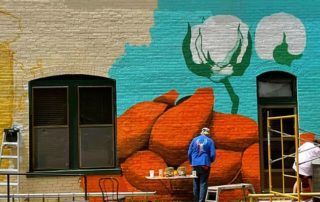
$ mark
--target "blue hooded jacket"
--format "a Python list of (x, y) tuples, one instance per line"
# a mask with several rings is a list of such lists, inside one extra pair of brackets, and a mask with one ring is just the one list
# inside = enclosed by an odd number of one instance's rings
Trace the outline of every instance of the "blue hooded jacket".
[(188, 153), (188, 157), (190, 162), (192, 166), (206, 166), (210, 167), (212, 162), (214, 162), (214, 161), (216, 157), (216, 152), (214, 142), (212, 139), (203, 134), (198, 136), (193, 139), (189, 146)]

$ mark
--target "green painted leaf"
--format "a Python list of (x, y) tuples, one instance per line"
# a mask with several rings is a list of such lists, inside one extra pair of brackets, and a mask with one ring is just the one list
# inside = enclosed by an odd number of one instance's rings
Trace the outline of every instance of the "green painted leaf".
[(252, 41), (251, 36), (249, 31), (248, 33), (248, 45), (244, 54), (241, 62), (240, 63), (236, 63), (233, 65), (233, 69), (234, 71), (233, 76), (242, 76), (247, 68), (250, 64), (251, 57), (252, 53)]
[(241, 52), (243, 37), (243, 36), (240, 30), (240, 24), (239, 24), (237, 32), (237, 41), (235, 46), (231, 52), (232, 54), (230, 58), (230, 62), (229, 63), (233, 66), (237, 63), (237, 59), (239, 56)]
[(275, 48), (273, 51), (273, 57), (276, 63), (289, 66), (291, 66), (291, 65), (293, 61), (294, 60), (298, 59), (302, 57), (302, 54), (296, 55), (290, 54), (288, 50), (288, 45), (286, 41), (286, 35), (287, 34), (283, 33), (283, 40), (281, 44), (275, 47)]
[(208, 54), (208, 63), (204, 64), (205, 63), (199, 64), (194, 63), (193, 59), (192, 58), (192, 53), (190, 49), (191, 37), (191, 27), (189, 23), (188, 24), (188, 30), (186, 35), (183, 41), (182, 48), (183, 55), (187, 66), (190, 71), (196, 75), (205, 77), (210, 78), (212, 74), (211, 67), (210, 65), (214, 65), (215, 64), (214, 61), (213, 62)]
[(211, 58), (210, 53), (209, 55), (209, 50), (207, 53), (207, 61), (208, 63), (211, 67), (215, 65), (215, 63)]

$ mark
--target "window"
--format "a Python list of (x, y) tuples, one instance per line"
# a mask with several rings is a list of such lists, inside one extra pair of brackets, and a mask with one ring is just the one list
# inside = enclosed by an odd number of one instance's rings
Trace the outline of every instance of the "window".
[[(259, 75), (257, 78), (257, 97), (259, 112), (259, 128), (261, 172), (261, 185), (262, 191), (269, 191), (268, 160), (267, 117), (281, 116), (297, 114), (296, 81), (296, 77), (288, 73), (279, 71), (272, 71)], [(272, 180), (273, 190), (282, 191), (282, 169), (281, 154), (281, 138), (278, 132), (270, 132), (271, 159), (275, 162), (272, 163)], [(284, 119), (282, 124), (278, 121), (272, 121), (270, 127), (276, 131), (282, 131), (287, 134), (294, 135), (294, 123), (293, 119)], [(294, 138), (285, 138), (283, 148), (284, 154), (291, 154), (295, 152)], [(294, 160), (293, 158), (286, 158), (284, 161), (284, 170), (286, 174), (294, 174), (292, 167)], [(285, 178), (285, 187), (287, 191), (291, 191), (295, 180), (292, 178)]]
[(115, 81), (111, 79), (100, 77), (80, 75), (63, 75), (58, 76), (43, 78), (31, 81), (29, 85), (30, 95), (30, 160), (30, 171), (71, 171), (73, 172), (91, 170), (117, 170), (116, 151), (116, 126), (115, 122), (116, 118)]
[(258, 100), (259, 104), (268, 104), (273, 103), (273, 102), (277, 104), (282, 103), (296, 103), (296, 77), (288, 73), (279, 71), (270, 71), (272, 72), (267, 72), (262, 74), (257, 77), (257, 90)]
[(291, 85), (290, 81), (283, 81), (279, 82), (271, 81), (266, 82), (262, 81), (259, 81), (259, 97), (290, 97), (293, 95), (292, 92)]

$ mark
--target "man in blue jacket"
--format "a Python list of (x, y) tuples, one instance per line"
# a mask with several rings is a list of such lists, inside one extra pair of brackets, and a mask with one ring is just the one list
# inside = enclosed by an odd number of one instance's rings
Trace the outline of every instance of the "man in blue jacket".
[(205, 202), (206, 195), (208, 186), (208, 179), (210, 172), (211, 163), (215, 161), (216, 153), (214, 142), (211, 138), (207, 136), (210, 130), (207, 128), (203, 128), (200, 135), (193, 139), (189, 146), (188, 153), (188, 157), (191, 164), (194, 172), (195, 170), (198, 177), (193, 180), (193, 186), (194, 202)]

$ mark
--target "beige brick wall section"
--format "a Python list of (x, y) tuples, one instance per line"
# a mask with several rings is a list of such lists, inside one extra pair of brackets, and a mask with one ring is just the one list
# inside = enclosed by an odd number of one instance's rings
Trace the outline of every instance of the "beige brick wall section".
[[(4, 81), (10, 83), (14, 91), (13, 95), (7, 92), (1, 84), (0, 93), (13, 98), (12, 110), (6, 112), (7, 107), (0, 106), (0, 113), (7, 113), (9, 118), (5, 123), (1, 121), (0, 126), (13, 122), (23, 125), (22, 138), (22, 155), (20, 163), (21, 172), (27, 172), (29, 168), (29, 142), (28, 81), (38, 78), (63, 74), (82, 74), (106, 76), (109, 69), (118, 57), (124, 53), (124, 47), (126, 43), (137, 45), (147, 45), (151, 42), (150, 29), (153, 25), (153, 12), (157, 5), (156, 0), (137, 0), (133, 1), (117, 0), (49, 0), (18, 0), (12, 1), (0, 0), (0, 43), (5, 43), (13, 56), (6, 67), (8, 74), (13, 73), (13, 87), (12, 78)], [(29, 178), (21, 177), (20, 192), (63, 192), (68, 191), (80, 192), (79, 177), (60, 178), (52, 177), (45, 178), (41, 177)]]

